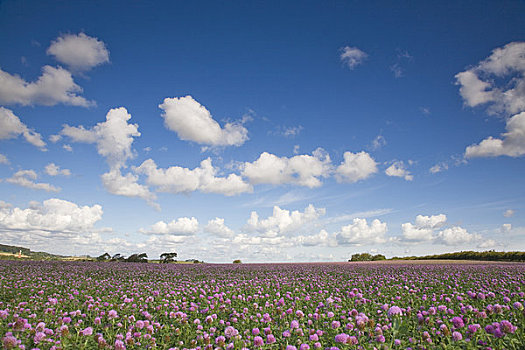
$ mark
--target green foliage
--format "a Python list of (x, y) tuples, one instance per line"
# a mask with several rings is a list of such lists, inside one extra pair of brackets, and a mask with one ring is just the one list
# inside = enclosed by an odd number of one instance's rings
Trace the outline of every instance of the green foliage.
[(125, 261), (128, 262), (142, 263), (146, 263), (148, 262), (146, 253), (142, 253), (140, 254), (133, 254), (128, 257)]
[(232, 262), (235, 264), (240, 264), (243, 262), (239, 259), (237, 259)]
[(377, 261), (386, 260), (386, 257), (383, 255), (382, 254), (372, 255), (368, 253), (360, 253), (362, 254), (357, 253), (352, 255), (350, 260), (348, 261)]
[(30, 255), (31, 253), (30, 249), (16, 246), (12, 246), (0, 244), (0, 252), (10, 253), (15, 254), (19, 253), (21, 251), (23, 255)]
[(399, 257), (395, 257), (391, 260), (467, 260), (490, 261), (525, 261), (525, 252), (514, 251), (510, 252), (497, 252), (493, 250), (481, 252), (471, 251), (465, 251), (441, 254), (421, 256)]
[(111, 257), (107, 252), (101, 255), (96, 258), (97, 261), (106, 261), (112, 258)]
[(177, 253), (176, 252), (173, 252), (169, 253), (164, 253), (160, 255), (161, 261), (161, 263), (168, 263), (173, 262), (176, 260), (173, 258), (177, 257)]

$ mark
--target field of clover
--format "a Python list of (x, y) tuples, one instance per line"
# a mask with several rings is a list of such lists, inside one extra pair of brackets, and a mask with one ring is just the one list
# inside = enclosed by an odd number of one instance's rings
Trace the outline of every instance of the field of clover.
[(525, 264), (383, 264), (361, 263), (320, 264), (153, 264), (74, 262), (36, 262), (0, 261), (0, 337), (4, 349), (322, 349), (525, 349)]

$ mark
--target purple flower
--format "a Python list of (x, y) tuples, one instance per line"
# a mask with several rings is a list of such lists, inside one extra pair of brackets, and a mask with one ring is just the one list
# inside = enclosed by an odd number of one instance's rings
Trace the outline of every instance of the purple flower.
[(257, 336), (255, 337), (254, 337), (253, 341), (254, 347), (260, 347), (264, 345), (264, 342), (262, 337), (258, 336)]
[(115, 350), (125, 350), (126, 348), (126, 346), (125, 346), (123, 341), (117, 339), (115, 342), (114, 346)]
[(502, 329), (504, 333), (509, 333), (507, 334), (513, 333), (516, 331), (517, 327), (513, 325), (512, 324), (512, 323), (506, 320), (504, 320), (500, 322), (501, 328)]
[(3, 347), (6, 349), (11, 349), (15, 347), (19, 342), (16, 337), (13, 336), (9, 334), (10, 335), (6, 335), (2, 340)]
[(80, 334), (84, 336), (88, 336), (93, 334), (93, 329), (92, 327), (88, 327), (86, 328), (81, 331), (80, 330)]
[(469, 325), (468, 326), (468, 331), (473, 334), (474, 333), (482, 327), (478, 324), (471, 324)]
[(463, 337), (461, 333), (457, 331), (455, 331), (452, 333), (452, 337), (454, 341), (458, 341), (463, 339)]
[(224, 332), (227, 338), (231, 338), (239, 334), (237, 330), (233, 327), (232, 326), (227, 326)]
[(457, 316), (453, 318), (452, 317), (452, 322), (455, 328), (458, 329), (464, 327), (464, 322), (462, 318), (458, 316)]
[(36, 333), (33, 339), (35, 343), (36, 344), (40, 343), (44, 338), (45, 340), (46, 334), (42, 332), (36, 332)]
[(113, 319), (118, 317), (118, 315), (117, 311), (113, 310), (110, 310), (108, 313), (108, 319)]
[(221, 346), (225, 344), (226, 339), (225, 337), (221, 335), (221, 336), (216, 337), (215, 342), (217, 345)]
[(391, 317), (397, 315), (402, 315), (402, 309), (397, 306), (393, 306), (391, 307), (390, 307), (387, 313), (388, 316)]
[(350, 336), (344, 333), (342, 333), (335, 336), (335, 342), (340, 343), (346, 343), (349, 337)]

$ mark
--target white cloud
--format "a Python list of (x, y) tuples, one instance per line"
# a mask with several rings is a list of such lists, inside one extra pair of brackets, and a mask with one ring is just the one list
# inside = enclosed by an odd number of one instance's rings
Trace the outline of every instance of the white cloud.
[[(511, 42), (503, 47), (494, 49), (491, 55), (474, 67), (456, 75), (457, 83), (460, 87), (460, 93), (464, 100), (466, 105), (473, 107), (485, 104), (492, 104), (489, 108), (489, 113), (495, 113), (504, 112), (510, 114), (515, 114), (525, 110), (525, 42)], [(498, 82), (502, 82), (500, 87), (495, 84)], [(505, 78), (509, 78), (507, 82), (502, 81)]]
[(90, 129), (86, 129), (82, 126), (76, 127), (65, 125), (62, 130), (61, 134), (70, 138), (75, 142), (92, 143), (96, 143), (98, 152), (101, 156), (105, 157), (112, 169), (124, 166), (127, 160), (133, 157), (132, 145), (134, 138), (141, 135), (138, 129), (138, 124), (128, 124), (131, 116), (124, 107), (112, 109), (107, 113), (105, 122), (101, 122)]
[(109, 62), (109, 52), (104, 43), (96, 38), (87, 35), (83, 33), (77, 34), (66, 34), (59, 37), (54, 41), (51, 44), (47, 51), (48, 55), (54, 56), (56, 60), (68, 66), (73, 70), (78, 71), (83, 71), (88, 70), (98, 65)]
[(347, 65), (351, 70), (357, 66), (363, 63), (363, 61), (369, 56), (364, 52), (356, 47), (345, 46), (341, 49), (341, 53), (340, 57), (341, 61)]
[(44, 171), (45, 169), (46, 174), (50, 175), (51, 176), (56, 176), (60, 175), (65, 176), (69, 176), (71, 175), (71, 171), (68, 169), (60, 169), (60, 167), (53, 163), (50, 163), (46, 165)]
[(146, 200), (149, 204), (158, 209), (161, 209), (154, 202), (156, 199), (156, 195), (150, 192), (148, 187), (138, 183), (138, 176), (128, 173), (123, 176), (120, 169), (116, 168), (110, 170), (110, 171), (101, 175), (101, 179), (104, 186), (109, 193), (127, 197), (137, 197)]
[(213, 118), (208, 110), (190, 96), (176, 98), (166, 98), (163, 103), (159, 106), (164, 112), (162, 116), (168, 129), (176, 132), (181, 140), (193, 141), (202, 144), (212, 146), (239, 146), (248, 140), (248, 130), (240, 123), (226, 123), (223, 129)]
[(27, 231), (43, 231), (69, 235), (81, 232), (85, 232), (92, 229), (94, 224), (102, 218), (103, 211), (101, 205), (85, 206), (81, 207), (74, 203), (56, 198), (52, 198), (44, 201), (41, 205), (37, 203), (26, 209), (7, 207), (3, 206), (0, 210), (0, 230), (5, 231), (16, 231), (23, 235), (28, 234)]
[(101, 175), (101, 179), (104, 186), (108, 192), (117, 195), (129, 197), (137, 197), (145, 200), (156, 209), (160, 209), (158, 205), (154, 201), (156, 198), (155, 194), (151, 193), (148, 187), (138, 183), (138, 176), (131, 173), (122, 175), (121, 168), (126, 167), (127, 160), (134, 157), (134, 153), (132, 146), (135, 137), (139, 137), (141, 134), (138, 130), (138, 124), (127, 123), (132, 117), (123, 106), (119, 108), (111, 109), (106, 116), (106, 121), (97, 123), (94, 127), (87, 129), (82, 126), (74, 127), (65, 124), (60, 134), (69, 137), (73, 142), (96, 143), (98, 153), (105, 158), (110, 167), (110, 171)]
[(377, 164), (373, 158), (366, 152), (363, 151), (358, 153), (344, 152), (344, 161), (336, 168), (336, 180), (339, 182), (346, 182), (353, 183), (367, 178), (377, 172)]
[(95, 103), (86, 99), (78, 94), (82, 92), (82, 88), (75, 83), (70, 72), (60, 67), (56, 68), (47, 65), (42, 68), (42, 75), (34, 82), (28, 82), (17, 75), (12, 75), (0, 69), (0, 103), (6, 104), (37, 105), (53, 106), (60, 103), (68, 105), (87, 107), (95, 105)]
[(323, 149), (318, 148), (311, 155), (298, 155), (290, 158), (277, 156), (266, 152), (262, 153), (257, 160), (251, 163), (247, 161), (242, 167), (242, 175), (248, 178), (251, 184), (273, 184), (277, 185), (286, 184), (293, 184), (312, 188), (321, 186), (323, 184), (318, 177), (329, 177), (331, 170), (331, 161), (329, 156)]
[(260, 219), (258, 213), (253, 210), (243, 230), (250, 232), (257, 232), (266, 237), (276, 237), (285, 233), (293, 232), (305, 226), (306, 224), (314, 222), (326, 213), (325, 208), (316, 208), (311, 204), (302, 212), (297, 210), (290, 212), (289, 210), (283, 209), (277, 206), (274, 206), (272, 215), (265, 219)]
[(304, 246), (319, 246), (336, 247), (338, 244), (336, 237), (336, 234), (331, 234), (327, 232), (327, 231), (323, 229), (318, 234), (310, 235), (300, 235), (293, 238), (298, 244)]
[(35, 180), (39, 177), (34, 170), (19, 170), (10, 178), (5, 179), (6, 182), (31, 189), (48, 191), (49, 192), (59, 192), (60, 188), (54, 186), (47, 183), (36, 183)]
[(373, 141), (372, 139), (372, 144), (371, 146), (372, 150), (377, 150), (381, 148), (387, 144), (386, 140), (382, 135), (378, 135)]
[(204, 228), (205, 231), (211, 233), (220, 237), (232, 237), (234, 234), (233, 230), (226, 226), (223, 218), (219, 218), (217, 217), (214, 219), (209, 221), (207, 225)]
[(506, 123), (506, 128), (507, 132), (502, 134), (500, 138), (494, 138), (491, 136), (485, 139), (478, 144), (472, 145), (467, 147), (465, 153), (465, 157), (469, 158), (480, 157), (494, 157), (501, 156), (518, 157), (525, 154), (525, 112), (521, 112), (508, 119)]
[(407, 181), (411, 181), (413, 180), (413, 176), (406, 168), (406, 166), (403, 161), (396, 161), (386, 169), (385, 174), (388, 176), (399, 177), (403, 178)]
[(153, 235), (162, 235), (185, 236), (189, 236), (193, 235), (197, 233), (199, 229), (199, 225), (198, 220), (194, 217), (189, 218), (187, 217), (182, 217), (167, 223), (163, 221), (159, 221), (151, 226), (147, 230), (142, 228), (138, 231), (144, 234)]
[(62, 136), (60, 135), (51, 135), (50, 134), (49, 139), (52, 143), (55, 143), (61, 140), (62, 138)]
[(226, 177), (216, 177), (217, 169), (213, 167), (211, 159), (207, 158), (201, 162), (199, 167), (192, 169), (185, 168), (177, 166), (173, 166), (166, 169), (158, 168), (155, 162), (151, 159), (147, 159), (138, 167), (134, 169), (137, 174), (145, 174), (147, 177), (146, 181), (150, 186), (155, 186), (157, 191), (161, 192), (176, 193), (187, 193), (195, 191), (200, 191), (206, 193), (216, 193), (231, 196), (253, 191), (251, 185), (245, 183), (239, 175), (231, 174)]
[(444, 230), (438, 233), (437, 238), (438, 241), (446, 245), (455, 246), (471, 242), (480, 238), (478, 235), (469, 233), (466, 229), (458, 226), (453, 227), (444, 229)]
[(4, 107), (0, 107), (0, 139), (10, 139), (15, 138), (21, 135), (26, 139), (26, 141), (37, 147), (38, 147), (42, 150), (45, 150), (46, 143), (42, 139), (40, 134), (29, 128), (23, 123), (20, 120), (12, 111)]
[(515, 213), (515, 211), (511, 209), (507, 209), (503, 214), (503, 216), (507, 218), (512, 217)]
[(488, 240), (484, 240), (477, 245), (478, 248), (482, 248), (486, 249), (489, 248), (493, 248), (497, 246), (498, 244), (497, 242), (491, 239), (486, 239)]
[(507, 233), (511, 231), (512, 229), (512, 224), (506, 223), (507, 224), (503, 224), (500, 229), (501, 233)]
[(358, 246), (370, 244), (379, 244), (384, 243), (388, 240), (385, 237), (387, 230), (387, 224), (375, 218), (369, 225), (366, 219), (355, 218), (351, 224), (342, 227), (336, 236), (338, 243), (344, 245), (354, 245)]
[(5, 155), (1, 154), (0, 155), (0, 164), (9, 164), (9, 161)]
[(63, 149), (69, 152), (73, 152), (73, 148), (68, 144), (64, 144), (63, 147)]
[(429, 216), (419, 215), (416, 216), (415, 224), (409, 223), (402, 223), (402, 228), (403, 240), (410, 242), (416, 242), (431, 241), (435, 239), (434, 232), (445, 224), (448, 218), (443, 214)]
[(436, 164), (429, 169), (430, 173), (434, 174), (437, 173), (447, 170), (448, 170), (449, 167), (447, 163), (443, 162)]

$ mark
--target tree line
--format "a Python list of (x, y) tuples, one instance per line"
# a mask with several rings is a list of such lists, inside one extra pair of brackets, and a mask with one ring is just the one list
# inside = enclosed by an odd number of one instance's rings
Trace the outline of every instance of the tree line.
[(363, 261), (400, 260), (466, 260), (489, 261), (507, 261), (514, 262), (525, 261), (525, 252), (516, 251), (506, 252), (499, 252), (492, 250), (480, 252), (476, 251), (465, 251), (449, 253), (420, 256), (395, 257), (388, 259), (382, 254), (373, 255), (368, 253), (359, 253), (353, 254), (348, 262)]
[(480, 252), (474, 251), (465, 251), (441, 254), (421, 256), (399, 257), (393, 257), (392, 260), (469, 260), (492, 261), (525, 261), (525, 252), (516, 251), (506, 252), (499, 252), (492, 250)]
[[(148, 257), (146, 253), (133, 254), (126, 258), (126, 257), (122, 255), (117, 253), (112, 256), (107, 252), (95, 258), (98, 261), (121, 262), (148, 263)], [(177, 252), (167, 252), (169, 253), (164, 253), (160, 255), (160, 263), (167, 263), (176, 262), (175, 258), (177, 257)]]

